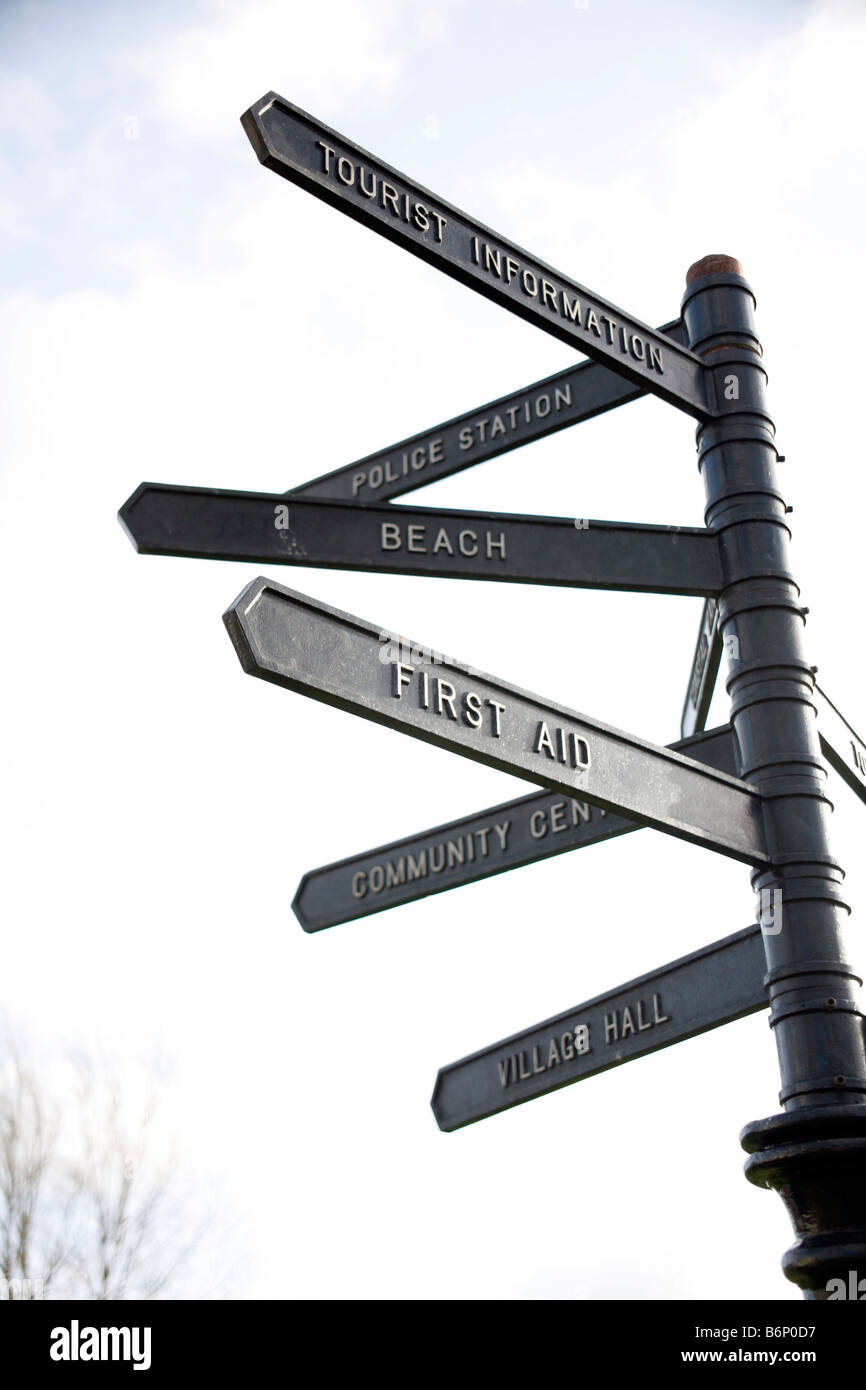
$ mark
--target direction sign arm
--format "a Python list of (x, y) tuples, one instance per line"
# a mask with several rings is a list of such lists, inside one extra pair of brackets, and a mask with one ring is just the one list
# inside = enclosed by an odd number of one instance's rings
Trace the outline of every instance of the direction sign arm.
[[(292, 907), (304, 931), (313, 932), (344, 923), (639, 829), (637, 822), (597, 809), (578, 799), (563, 799), (549, 793), (534, 793), (307, 872), (300, 881)], [(672, 749), (732, 776), (737, 774), (731, 725), (673, 743)]]
[(814, 693), (818, 719), (818, 729), (822, 752), (828, 763), (862, 801), (866, 801), (866, 745), (816, 683)]
[(652, 526), (625, 523), (383, 505), (355, 504), (310, 498), (286, 500), (285, 495), (143, 483), (121, 508), (120, 519), (139, 552), (147, 553), (477, 580), (689, 595), (718, 593), (722, 580), (718, 536), (704, 528)]
[(767, 1007), (768, 1001), (763, 982), (765, 964), (760, 926), (753, 925), (556, 1016), (439, 1070), (431, 1103), (439, 1128), (449, 1132)]
[(260, 163), (488, 298), (700, 420), (710, 419), (717, 412), (708, 399), (708, 372), (700, 358), (494, 232), (271, 91), (240, 118)]
[(707, 599), (703, 608), (700, 627), (681, 720), (681, 733), (684, 739), (704, 729), (712, 700), (723, 647), (718, 605), (715, 599)]
[(751, 864), (767, 862), (760, 797), (751, 785), (521, 689), (417, 644), (409, 662), (390, 660), (382, 629), (261, 577), (249, 584), (223, 617), (245, 672), (516, 776), (564, 796), (581, 799)]
[[(646, 395), (646, 389), (629, 382), (611, 370), (589, 360), (453, 418), (289, 490), (289, 496), (324, 497), (340, 500), (381, 501), (396, 497), (605, 412), (617, 406)], [(656, 330), (678, 344), (682, 342), (682, 321), (676, 320)]]

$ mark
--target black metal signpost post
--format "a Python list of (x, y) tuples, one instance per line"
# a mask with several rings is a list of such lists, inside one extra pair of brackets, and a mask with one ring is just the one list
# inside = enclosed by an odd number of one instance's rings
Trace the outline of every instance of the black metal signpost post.
[(798, 1238), (784, 1260), (785, 1273), (811, 1297), (825, 1297), (829, 1279), (866, 1274), (866, 1052), (855, 974), (845, 961), (841, 927), (847, 908), (841, 893), (842, 871), (830, 852), (828, 803), (814, 710), (814, 676), (803, 649), (804, 614), (788, 563), (786, 508), (777, 478), (774, 428), (765, 403), (765, 373), (753, 320), (754, 297), (736, 261), (727, 257), (707, 257), (689, 270), (682, 312), (689, 342), (708, 367), (708, 394), (721, 418), (698, 428), (699, 464), (706, 488), (706, 524), (720, 535), (726, 583), (718, 603), (722, 640), (732, 639), (728, 687), (744, 776), (761, 789), (769, 864), (753, 873), (753, 888), (773, 905), (773, 926), (764, 932), (769, 1002), (780, 1067), (782, 1114), (748, 1124), (742, 1134), (749, 1180), (782, 1193)]
[[(844, 959), (842, 871), (829, 850), (829, 802), (821, 756), (866, 800), (866, 746), (816, 686), (801, 643), (806, 612), (788, 565), (788, 529), (749, 286), (732, 258), (708, 256), (689, 270), (681, 319), (654, 330), (486, 228), (272, 92), (244, 113), (243, 126), (262, 164), (592, 359), (279, 495), (143, 483), (121, 509), (121, 519), (140, 552), (449, 577), (696, 595), (706, 599), (682, 720), (682, 743), (660, 748), (262, 578), (248, 585), (223, 617), (244, 671), (527, 780), (544, 790), (305, 874), (293, 905), (305, 930), (314, 931), (648, 825), (749, 864), (760, 910), (757, 924), (441, 1070), (432, 1102), (440, 1127), (451, 1130), (767, 1006), (779, 1056), (782, 1113), (744, 1127), (749, 1180), (782, 1194), (798, 1236), (782, 1265), (808, 1298), (827, 1298), (829, 1280), (866, 1281), (866, 1036), (856, 991), (861, 981)], [(707, 493), (704, 529), (391, 506), (389, 499), (647, 393), (655, 394), (696, 418), (699, 465)], [(723, 646), (728, 656), (732, 724), (703, 735)]]

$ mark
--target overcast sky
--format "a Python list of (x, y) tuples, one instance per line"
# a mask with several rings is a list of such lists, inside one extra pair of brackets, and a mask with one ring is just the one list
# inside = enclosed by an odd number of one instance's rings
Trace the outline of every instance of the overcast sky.
[[(237, 118), (271, 88), (517, 243), (652, 325), (677, 316), (687, 267), (709, 251), (737, 255), (754, 287), (793, 530), (792, 563), (810, 612), (807, 646), (824, 688), (854, 726), (863, 729), (861, 588), (865, 491), (858, 409), (862, 394), (865, 8), (854, 0), (687, 0), (365, 2), (5, 3), (0, 12), (0, 267), (2, 303), (4, 654), (3, 786), (4, 1010), (43, 1049), (83, 1043), (116, 1058), (162, 1057), (168, 1110), (193, 1170), (216, 1192), (238, 1249), (237, 1294), (262, 1298), (797, 1298), (778, 1267), (792, 1234), (780, 1199), (745, 1182), (738, 1129), (778, 1109), (778, 1065), (763, 1013), (445, 1136), (428, 1107), (437, 1067), (749, 924), (755, 911), (746, 867), (650, 829), (308, 937), (289, 910), (298, 879), (310, 868), (526, 793), (525, 783), (243, 675), (220, 618), (258, 572), (652, 741), (676, 739), (702, 601), (137, 556), (115, 514), (140, 480), (280, 491), (569, 365), (569, 349), (260, 167)], [(445, 507), (700, 525), (704, 507), (690, 418), (647, 398), (419, 491), (411, 500)], [(863, 807), (834, 779), (838, 843), (855, 914), (864, 910)], [(722, 679), (709, 723), (728, 718)], [(863, 966), (862, 937), (851, 931), (851, 958)]]

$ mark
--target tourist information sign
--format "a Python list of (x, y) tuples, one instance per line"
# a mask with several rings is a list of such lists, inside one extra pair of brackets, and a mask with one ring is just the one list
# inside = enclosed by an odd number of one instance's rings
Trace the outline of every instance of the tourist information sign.
[(705, 529), (420, 508), (289, 498), (284, 495), (142, 483), (120, 510), (120, 518), (139, 552), (444, 577), (690, 595), (718, 592), (722, 581), (717, 535)]
[(702, 421), (717, 413), (708, 400), (707, 369), (696, 355), (511, 243), (271, 91), (242, 116), (243, 127), (261, 163), (287, 179), (497, 303)]
[(248, 585), (223, 616), (244, 671), (522, 778), (554, 792), (585, 801), (751, 864), (766, 864), (760, 799), (752, 785), (504, 682), (435, 652), (435, 661), (389, 660), (381, 628), (260, 577)]
[(712, 699), (721, 659), (722, 645), (717, 601), (708, 598), (704, 606), (681, 723), (681, 734), (684, 739), (704, 729)]
[[(638, 829), (636, 822), (606, 812), (584, 801), (536, 792), (308, 872), (301, 879), (292, 906), (303, 929), (312, 932), (344, 923)], [(672, 744), (673, 750), (730, 775), (737, 774), (730, 725)]]
[(815, 701), (818, 713), (819, 734), (823, 753), (829, 763), (861, 800), (866, 801), (866, 746), (822, 690), (816, 684), (815, 691)]
[(590, 1000), (570, 1010), (439, 1070), (431, 1104), (440, 1129), (451, 1131), (767, 1007), (763, 978), (766, 969), (761, 929), (756, 924)]
[[(580, 363), (511, 394), (487, 403), (290, 490), (292, 496), (316, 496), (338, 500), (385, 501), (580, 422), (647, 394), (646, 390), (593, 361)], [(677, 320), (656, 330), (679, 344), (682, 340), (682, 322)]]

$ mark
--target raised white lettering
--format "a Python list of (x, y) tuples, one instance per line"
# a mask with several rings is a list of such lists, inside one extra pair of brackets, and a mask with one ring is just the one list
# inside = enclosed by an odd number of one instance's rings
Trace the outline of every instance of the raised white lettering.
[(543, 720), (538, 723), (535, 742), (532, 751), (537, 753), (543, 751), (550, 758), (555, 760), (555, 753), (546, 722)]

